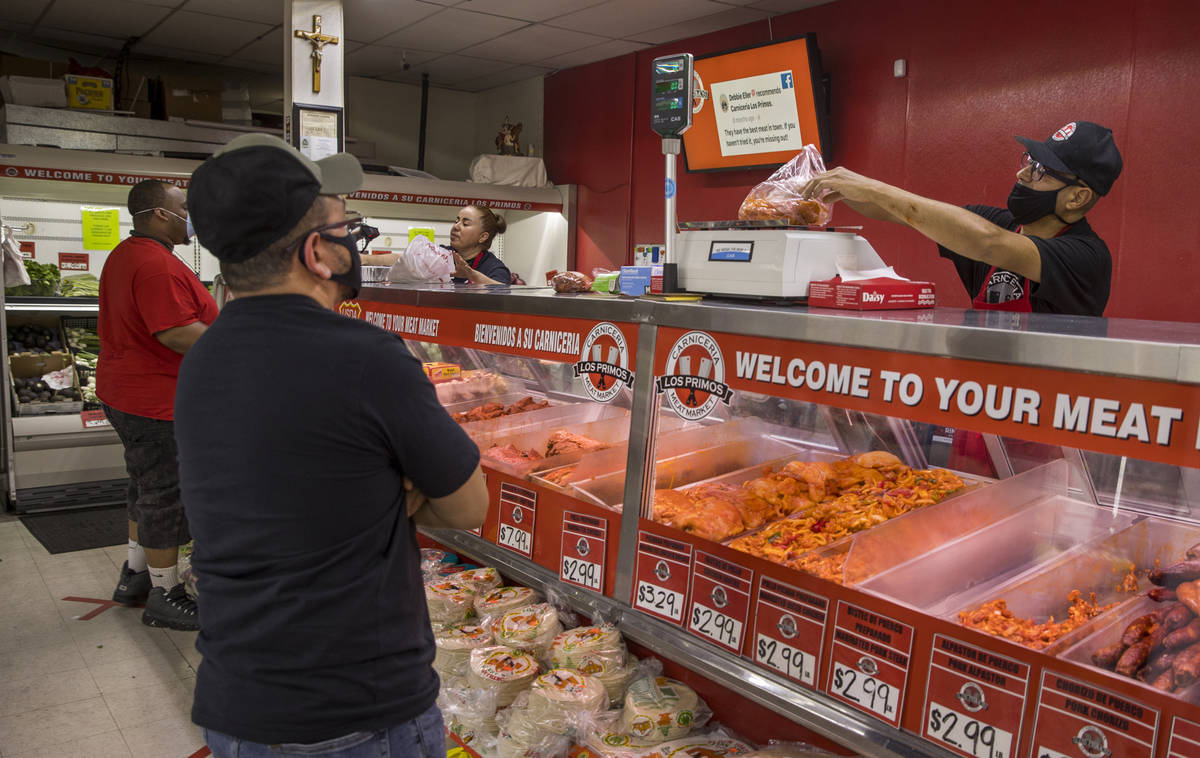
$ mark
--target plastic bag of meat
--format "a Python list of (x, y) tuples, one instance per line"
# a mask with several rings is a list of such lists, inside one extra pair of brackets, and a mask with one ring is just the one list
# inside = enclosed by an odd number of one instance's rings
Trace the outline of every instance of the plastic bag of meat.
[(593, 278), (581, 272), (575, 271), (564, 271), (556, 274), (551, 278), (550, 283), (554, 290), (559, 293), (586, 292), (590, 290), (593, 280)]
[(797, 226), (826, 226), (832, 218), (832, 206), (818, 200), (803, 200), (799, 193), (810, 179), (826, 170), (819, 149), (814, 145), (808, 144), (790, 161), (782, 166), (766, 180), (753, 188), (739, 208), (738, 215), (739, 220), (782, 220)]
[(448, 282), (455, 269), (454, 261), (450, 250), (436, 246), (428, 238), (419, 235), (412, 240), (405, 251), (392, 266), (388, 273), (388, 281), (398, 283), (406, 283), (435, 281)]

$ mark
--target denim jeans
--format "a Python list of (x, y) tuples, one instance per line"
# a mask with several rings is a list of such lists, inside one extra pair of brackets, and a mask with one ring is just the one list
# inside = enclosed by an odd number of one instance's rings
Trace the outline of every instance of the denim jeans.
[(269, 745), (242, 740), (210, 729), (204, 729), (205, 742), (215, 758), (446, 758), (446, 740), (442, 716), (435, 704), (418, 717), (388, 729), (357, 732), (316, 743), (288, 743)]

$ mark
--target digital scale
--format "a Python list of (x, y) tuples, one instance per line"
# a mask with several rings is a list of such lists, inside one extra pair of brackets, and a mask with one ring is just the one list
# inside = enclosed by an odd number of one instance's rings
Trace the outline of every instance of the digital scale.
[[(854, 233), (791, 227), (776, 222), (744, 221), (696, 222), (679, 225), (676, 221), (676, 157), (681, 151), (682, 135), (690, 128), (696, 100), (702, 103), (707, 94), (695, 91), (693, 55), (684, 53), (660, 57), (653, 60), (651, 118), (653, 130), (661, 136), (665, 161), (665, 223), (664, 288), (728, 296), (768, 299), (800, 299), (808, 297), (809, 283), (838, 276), (838, 267), (858, 271), (883, 268), (887, 266), (864, 238)], [(676, 282), (676, 288), (667, 288), (670, 281)]]

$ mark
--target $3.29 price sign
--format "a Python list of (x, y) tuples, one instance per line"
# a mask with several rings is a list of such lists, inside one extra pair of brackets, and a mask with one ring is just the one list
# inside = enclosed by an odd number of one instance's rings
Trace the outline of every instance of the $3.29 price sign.
[(977, 758), (1011, 758), (1013, 734), (984, 723), (972, 717), (933, 702), (929, 710), (929, 719), (925, 733), (926, 737), (940, 741)]
[(756, 661), (778, 671), (788, 677), (812, 686), (815, 680), (816, 658), (803, 651), (760, 633), (757, 638), (755, 653)]
[(834, 693), (862, 706), (889, 721), (897, 721), (900, 691), (889, 684), (843, 664), (834, 662), (832, 675), (832, 688)]
[(681, 620), (684, 597), (682, 593), (654, 585), (648, 582), (643, 581), (638, 584), (635, 607), (657, 614), (666, 616), (676, 621)]
[(684, 622), (686, 594), (688, 588), (692, 553), (692, 545), (649, 531), (639, 529), (635, 579), (631, 600), (631, 604), (637, 609), (678, 625)]

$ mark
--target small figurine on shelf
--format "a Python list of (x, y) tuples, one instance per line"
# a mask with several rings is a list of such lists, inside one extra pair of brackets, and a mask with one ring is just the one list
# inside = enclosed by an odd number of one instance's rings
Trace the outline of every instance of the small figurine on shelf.
[(501, 155), (521, 155), (521, 150), (519, 140), (519, 136), (523, 125), (522, 123), (512, 124), (506, 115), (505, 119), (496, 138), (495, 142), (497, 149), (497, 153)]

